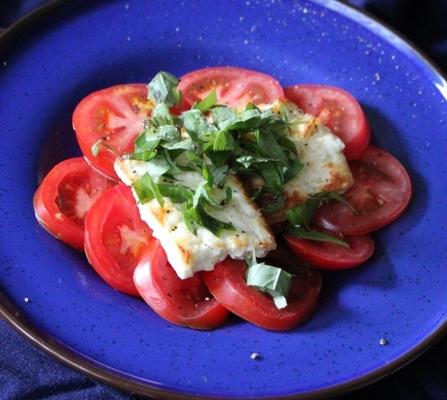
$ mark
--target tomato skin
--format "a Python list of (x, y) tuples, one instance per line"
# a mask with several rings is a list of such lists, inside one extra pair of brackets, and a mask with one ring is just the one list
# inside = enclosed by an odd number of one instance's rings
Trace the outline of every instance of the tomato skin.
[(202, 273), (196, 273), (192, 278), (181, 280), (169, 264), (165, 252), (157, 240), (151, 251), (147, 253), (135, 269), (134, 282), (141, 296), (152, 309), (163, 318), (175, 324), (191, 328), (205, 330), (216, 328), (224, 322), (229, 314), (228, 310), (221, 305), (210, 295), (203, 282)]
[(345, 144), (344, 154), (348, 161), (359, 158), (368, 146), (371, 134), (369, 125), (366, 117), (360, 105), (354, 97), (344, 90), (338, 87), (313, 84), (302, 84), (284, 88), (286, 98), (290, 100), (296, 104), (307, 113), (319, 118), (323, 124), (327, 125), (335, 135), (339, 136)]
[(137, 206), (130, 188), (123, 184), (119, 184), (105, 192), (98, 198), (91, 208), (85, 220), (85, 251), (88, 261), (102, 279), (115, 289), (124, 293), (138, 297), (138, 293), (133, 282), (133, 273), (138, 262), (150, 250), (153, 245), (152, 231), (140, 218)]
[(293, 278), (288, 297), (288, 307), (278, 310), (270, 297), (247, 285), (245, 280), (246, 272), (245, 262), (228, 258), (215, 266), (213, 271), (204, 273), (205, 282), (210, 291), (221, 304), (233, 313), (255, 325), (270, 330), (279, 331), (292, 329), (309, 318), (317, 305), (322, 282), (320, 274), (315, 270), (308, 269), (302, 270), (300, 274)]
[[(147, 97), (148, 92), (146, 84), (122, 84), (96, 91), (83, 98), (74, 110), (72, 122), (79, 145), (86, 159), (93, 167), (107, 176), (116, 180), (118, 179), (113, 167), (114, 162), (117, 157), (123, 154), (132, 152), (134, 148), (134, 141), (144, 128), (144, 120), (150, 116), (154, 104)], [(103, 138), (103, 143), (98, 147), (99, 153), (95, 156), (92, 152), (92, 146)]]
[(362, 235), (379, 229), (389, 224), (398, 218), (405, 211), (411, 199), (412, 187), (410, 178), (406, 170), (400, 162), (389, 153), (382, 149), (370, 145), (365, 151), (360, 159), (350, 162), (350, 168), (354, 178), (354, 185), (343, 195), (357, 211), (357, 215), (353, 213), (352, 209), (343, 204), (332, 202), (322, 206), (317, 212), (314, 219), (316, 224), (328, 230), (342, 233), (346, 235)]
[(280, 84), (273, 78), (266, 74), (241, 68), (231, 67), (212, 67), (196, 70), (188, 73), (180, 78), (179, 88), (182, 92), (183, 98), (183, 102), (188, 108), (198, 101), (204, 98), (215, 88), (219, 104), (225, 104), (234, 107), (239, 107), (244, 105), (249, 102), (256, 104), (271, 103), (279, 99), (284, 98), (284, 93)]
[[(53, 167), (49, 173), (45, 176), (34, 195), (33, 204), (36, 218), (43, 228), (58, 239), (79, 250), (83, 250), (84, 246), (84, 215), (78, 216), (76, 214), (78, 188), (84, 190), (85, 196), (87, 202), (92, 202), (104, 191), (111, 187), (114, 183), (91, 169), (85, 161), (80, 157), (65, 160)], [(86, 212), (88, 207), (88, 203), (81, 208)]]
[(355, 236), (346, 236), (342, 238), (349, 244), (350, 248), (345, 248), (341, 246), (334, 244), (303, 239), (299, 239), (290, 235), (285, 235), (286, 242), (295, 254), (314, 267), (325, 270), (340, 270), (354, 268), (364, 263), (371, 257), (374, 252), (374, 243), (372, 239), (369, 235)]

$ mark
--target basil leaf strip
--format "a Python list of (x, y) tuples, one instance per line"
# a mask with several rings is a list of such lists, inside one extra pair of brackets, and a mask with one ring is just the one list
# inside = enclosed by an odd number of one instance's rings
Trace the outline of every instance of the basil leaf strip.
[(181, 102), (181, 94), (177, 87), (179, 82), (177, 78), (171, 74), (167, 72), (162, 71), (157, 73), (148, 85), (148, 98), (156, 102), (157, 104), (161, 103), (165, 104), (169, 107), (173, 106)]
[(193, 107), (193, 109), (197, 109), (204, 113), (210, 110), (217, 102), (217, 97), (216, 92), (217, 91), (213, 90), (202, 100), (196, 103)]
[(158, 185), (154, 181), (151, 176), (146, 172), (142, 177), (133, 183), (132, 186), (136, 193), (141, 204), (145, 204), (155, 198), (156, 198), (159, 204), (163, 207), (164, 201), (162, 194), (161, 195)]
[(289, 226), (287, 229), (288, 233), (295, 237), (302, 239), (305, 239), (319, 241), (332, 243), (347, 248), (351, 247), (347, 242), (332, 235), (316, 231), (310, 230), (306, 230), (302, 228), (293, 226)]
[(308, 227), (309, 224), (314, 214), (320, 205), (321, 201), (321, 197), (311, 197), (302, 204), (291, 209), (287, 211), (287, 217), (290, 224), (294, 226), (301, 226)]
[(292, 279), (292, 275), (280, 268), (265, 264), (266, 263), (257, 263), (255, 259), (254, 261), (250, 262), (247, 271), (247, 276), (246, 281), (248, 286), (251, 286), (256, 288), (262, 292), (270, 294), (272, 297), (276, 307), (279, 309), (285, 308), (287, 305), (286, 297), (289, 291)]
[[(202, 137), (213, 130), (213, 127), (208, 124), (204, 116), (200, 110), (196, 109), (193, 109), (182, 113), (182, 119), (184, 128), (189, 132), (196, 134), (198, 138)], [(194, 140), (194, 137), (190, 137)]]
[(213, 150), (216, 151), (229, 151), (234, 150), (236, 144), (232, 134), (226, 131), (221, 131), (216, 134), (216, 135), (214, 139), (213, 146)]
[(100, 151), (100, 145), (101, 145), (103, 140), (102, 139), (98, 139), (91, 147), (91, 152), (94, 157), (97, 157)]
[(182, 210), (184, 217), (185, 223), (188, 229), (195, 234), (197, 233), (197, 229), (200, 225), (207, 229), (215, 235), (219, 236), (226, 230), (233, 230), (234, 228), (232, 224), (221, 221), (209, 215), (205, 209), (199, 201), (195, 207), (190, 207), (186, 204), (183, 205)]
[(152, 111), (152, 117), (151, 115), (152, 120), (156, 122), (159, 125), (173, 125), (174, 123), (174, 118), (171, 114), (168, 105), (164, 103), (161, 103), (156, 105)]
[(163, 197), (167, 197), (171, 199), (173, 203), (184, 203), (192, 200), (194, 193), (192, 190), (184, 186), (171, 184), (167, 183), (159, 183), (158, 186), (159, 190)]
[(145, 165), (147, 169), (147, 172), (151, 177), (154, 181), (158, 181), (159, 178), (171, 169), (170, 165), (165, 158), (160, 156), (156, 156), (147, 162)]

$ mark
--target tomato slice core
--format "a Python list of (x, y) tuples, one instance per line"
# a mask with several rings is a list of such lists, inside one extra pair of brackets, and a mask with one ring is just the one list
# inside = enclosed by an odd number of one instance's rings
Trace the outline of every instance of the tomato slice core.
[(113, 182), (89, 167), (82, 157), (64, 160), (55, 166), (44, 178), (34, 196), (34, 208), (37, 220), (49, 233), (75, 248), (82, 250), (84, 246), (84, 219), (91, 206), (104, 191), (113, 186)]
[[(73, 125), (79, 145), (88, 162), (97, 170), (114, 179), (118, 179), (113, 167), (115, 159), (119, 156), (133, 151), (134, 141), (144, 128), (144, 120), (150, 116), (153, 106), (152, 101), (147, 99), (147, 87), (143, 84), (124, 84), (114, 86), (91, 93), (78, 104), (73, 114)], [(98, 153), (94, 154), (92, 149), (95, 145)]]
[(151, 248), (153, 244), (152, 231), (140, 218), (138, 210), (130, 188), (122, 184), (120, 184), (103, 193), (93, 205), (86, 218), (85, 225), (85, 252), (90, 263), (99, 275), (112, 287), (122, 292), (136, 296), (140, 296), (133, 282), (133, 274), (137, 264)]

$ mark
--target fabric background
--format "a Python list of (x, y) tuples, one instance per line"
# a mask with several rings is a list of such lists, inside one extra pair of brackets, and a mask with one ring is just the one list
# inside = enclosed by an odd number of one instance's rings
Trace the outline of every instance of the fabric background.
[[(70, 400), (120, 400), (137, 399), (138, 397), (122, 393), (76, 372), (54, 360), (35, 348), (0, 319), (0, 400), (30, 400), (47, 399)], [(427, 54), (447, 73), (447, 0), (351, 0), (350, 3), (368, 11), (391, 25), (411, 40)], [(337, 400), (371, 399), (440, 400), (447, 399), (447, 337), (420, 358), (391, 376), (364, 389), (338, 398)], [(0, 0), (0, 29), (6, 27), (20, 17), (46, 1), (44, 0)]]

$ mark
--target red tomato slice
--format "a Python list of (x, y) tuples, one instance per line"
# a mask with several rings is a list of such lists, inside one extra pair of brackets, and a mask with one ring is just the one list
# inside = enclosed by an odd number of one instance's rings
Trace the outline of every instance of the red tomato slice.
[(359, 158), (368, 145), (370, 140), (370, 128), (366, 117), (361, 107), (355, 98), (345, 91), (336, 87), (311, 84), (305, 84), (288, 87), (284, 89), (285, 96), (306, 112), (319, 118), (323, 124), (327, 125), (335, 135), (339, 136), (345, 144), (344, 154), (348, 160)]
[(84, 219), (91, 206), (103, 191), (111, 187), (114, 183), (88, 166), (82, 157), (65, 160), (58, 164), (45, 176), (35, 194), (33, 202), (36, 217), (39, 223), (50, 233), (71, 246), (80, 250), (84, 249)]
[(271, 297), (246, 284), (246, 266), (244, 262), (228, 258), (215, 266), (214, 270), (204, 274), (206, 284), (219, 303), (238, 316), (262, 328), (272, 330), (287, 330), (295, 327), (306, 320), (316, 308), (322, 283), (320, 272), (304, 267), (299, 270), (297, 276), (293, 278), (288, 297), (288, 306), (283, 309), (277, 309)]
[(100, 276), (111, 286), (117, 290), (135, 296), (140, 296), (133, 282), (133, 273), (137, 264), (153, 246), (154, 241), (151, 230), (140, 218), (138, 209), (130, 188), (123, 184), (119, 184), (101, 195), (90, 209), (85, 221), (85, 252), (89, 262)]
[(270, 76), (262, 73), (240, 68), (230, 67), (214, 67), (197, 70), (189, 73), (180, 78), (179, 88), (182, 92), (183, 98), (183, 102), (191, 106), (198, 101), (206, 97), (212, 90), (216, 90), (219, 105), (224, 104), (234, 107), (243, 106), (248, 103), (261, 104), (267, 104), (284, 97), (284, 93), (282, 88), (276, 80)]
[[(115, 159), (122, 154), (132, 152), (134, 148), (134, 141), (144, 128), (144, 121), (150, 114), (154, 104), (147, 97), (147, 87), (143, 84), (124, 84), (111, 87), (91, 93), (78, 104), (73, 115), (73, 125), (78, 142), (85, 157), (92, 166), (108, 176), (117, 179), (113, 166)], [(92, 146), (102, 139), (102, 143), (98, 146), (99, 152), (96, 157), (92, 152)]]
[(412, 188), (410, 179), (407, 172), (400, 162), (389, 153), (373, 146), (369, 146), (360, 159), (350, 162), (350, 166), (354, 179), (354, 185), (344, 195), (358, 213), (354, 213), (352, 209), (340, 203), (331, 202), (323, 206), (317, 211), (315, 220), (318, 225), (335, 232), (340, 232), (347, 235), (361, 235), (378, 229), (390, 223), (398, 218), (408, 206), (411, 196)]
[(159, 242), (157, 241), (151, 252), (138, 264), (134, 274), (134, 282), (141, 296), (153, 310), (163, 318), (175, 324), (196, 329), (211, 329), (221, 325), (230, 313), (214, 299), (203, 282), (203, 277), (201, 273), (197, 273), (191, 278), (183, 280), (178, 277), (168, 262), (165, 252)]
[[(326, 270), (337, 270), (353, 268), (363, 263), (371, 257), (374, 251), (374, 243), (372, 239), (369, 235), (355, 236), (348, 236), (338, 235), (349, 244), (349, 249), (332, 243), (310, 240), (300, 239), (286, 234), (285, 238), (290, 248), (302, 259), (314, 267)], [(326, 235), (331, 232), (325, 231)]]

